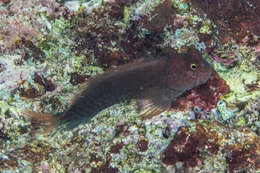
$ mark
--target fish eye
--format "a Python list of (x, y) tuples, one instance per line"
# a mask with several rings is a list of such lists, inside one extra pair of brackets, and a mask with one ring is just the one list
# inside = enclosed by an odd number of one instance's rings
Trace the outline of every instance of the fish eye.
[(196, 64), (190, 64), (191, 71), (192, 69), (193, 71), (196, 70), (197, 66)]

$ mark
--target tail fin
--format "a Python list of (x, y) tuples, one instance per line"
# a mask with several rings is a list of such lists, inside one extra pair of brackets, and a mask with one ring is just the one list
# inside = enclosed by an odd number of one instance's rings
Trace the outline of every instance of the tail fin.
[(60, 118), (61, 116), (54, 115), (45, 113), (41, 113), (35, 112), (28, 110), (22, 110), (21, 113), (26, 115), (31, 121), (31, 123), (33, 127), (33, 131), (41, 132), (45, 134), (50, 132), (55, 129), (55, 128), (59, 126), (60, 122)]

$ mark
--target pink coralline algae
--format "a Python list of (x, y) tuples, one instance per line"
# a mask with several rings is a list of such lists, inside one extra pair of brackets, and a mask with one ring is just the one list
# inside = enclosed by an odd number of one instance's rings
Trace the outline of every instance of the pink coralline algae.
[(218, 26), (221, 30), (220, 34), (223, 41), (226, 40), (233, 39), (240, 43), (246, 35), (254, 34), (253, 35), (260, 35), (260, 0), (192, 0), (192, 4), (198, 8), (202, 9)]
[(26, 40), (30, 40), (33, 42), (38, 41), (42, 36), (41, 30), (47, 27), (45, 23), (41, 19), (38, 14), (44, 13), (48, 16), (56, 17), (63, 16), (68, 12), (64, 7), (60, 7), (58, 3), (53, 0), (36, 0), (34, 1), (30, 0), (26, 1), (14, 0), (11, 1), (1, 1), (4, 2), (9, 2), (7, 6), (0, 9), (0, 18), (1, 22), (0, 29), (0, 40), (3, 40), (3, 44), (0, 45), (3, 50), (10, 48), (18, 40), (22, 38), (26, 38)]
[(9, 47), (22, 37), (24, 37), (28, 39), (33, 39), (32, 35), (33, 36), (39, 36), (40, 34), (39, 30), (31, 25), (24, 21), (15, 20), (7, 19), (1, 19), (2, 24), (4, 24), (4, 26), (0, 26), (0, 38), (5, 41), (5, 44), (2, 44), (2, 49), (8, 48)]
[(174, 137), (174, 138), (163, 153), (162, 154), (162, 162), (167, 165), (171, 165), (174, 164), (179, 161), (187, 163), (188, 165), (193, 167), (194, 166), (202, 164), (202, 159), (199, 155), (201, 149), (207, 146), (208, 150), (213, 154), (217, 154), (219, 147), (216, 143), (212, 142), (209, 142), (209, 138), (208, 134), (205, 133), (205, 129), (203, 129), (199, 124), (197, 127), (198, 131), (193, 132), (195, 133), (190, 133), (188, 127), (185, 126), (180, 128)]
[(120, 153), (120, 150), (123, 148), (124, 144), (123, 142), (119, 142), (115, 144), (116, 145), (111, 146), (110, 151), (112, 153)]
[[(30, 78), (31, 74), (32, 73), (34, 69), (32, 68), (28, 68), (25, 70), (22, 69), (14, 65), (12, 61), (10, 61), (11, 59), (15, 60), (17, 58), (15, 57), (9, 57), (9, 59), (0, 59), (1, 68), (0, 83), (0, 90), (9, 89), (15, 89), (19, 86), (21, 82)], [(13, 80), (10, 80), (11, 79)]]
[(139, 149), (139, 151), (143, 152), (147, 151), (149, 142), (148, 139), (144, 138), (139, 138), (137, 144), (137, 145)]
[(172, 108), (175, 109), (181, 110), (190, 109), (196, 106), (200, 107), (207, 111), (208, 111), (215, 107), (220, 97), (230, 92), (230, 89), (225, 80), (220, 77), (216, 72), (213, 72), (213, 73), (208, 81), (203, 85), (197, 87), (187, 92), (182, 96), (177, 99), (172, 105)]
[[(193, 121), (194, 124), (192, 126), (184, 126), (180, 128), (176, 133), (174, 137), (166, 149), (162, 152), (161, 157), (163, 163), (167, 165), (173, 165), (178, 162), (182, 162), (186, 163), (190, 167), (197, 166), (203, 164), (204, 157), (202, 153), (208, 152), (213, 155), (224, 154), (226, 157), (226, 161), (231, 173), (249, 166), (259, 169), (260, 167), (260, 158), (259, 156), (260, 152), (259, 137), (255, 135), (250, 130), (246, 129), (241, 129), (234, 131), (234, 129), (230, 129), (224, 126), (217, 122), (213, 122), (205, 121), (202, 123), (197, 121)], [(236, 133), (241, 133), (241, 142), (232, 142), (233, 136), (238, 134)], [(225, 129), (224, 133), (215, 129)]]

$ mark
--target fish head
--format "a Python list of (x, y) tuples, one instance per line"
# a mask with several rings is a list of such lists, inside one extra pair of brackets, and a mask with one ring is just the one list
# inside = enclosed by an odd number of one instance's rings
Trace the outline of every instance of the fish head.
[(189, 90), (195, 87), (205, 83), (209, 78), (210, 77), (212, 72), (212, 68), (208, 62), (203, 59), (199, 51), (193, 48), (189, 49), (187, 53), (183, 54), (178, 54), (174, 57), (170, 57), (170, 62), (168, 68), (168, 75), (166, 80), (167, 86), (168, 88), (176, 90), (184, 91)]

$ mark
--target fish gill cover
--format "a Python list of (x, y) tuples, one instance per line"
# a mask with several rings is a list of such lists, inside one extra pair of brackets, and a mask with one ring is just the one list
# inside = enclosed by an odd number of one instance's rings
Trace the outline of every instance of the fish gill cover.
[[(95, 0), (86, 1), (36, 0), (20, 1), (16, 0), (0, 0), (0, 147), (0, 172), (176, 172), (181, 171), (228, 172), (258, 172), (260, 168), (260, 147), (259, 143), (260, 127), (259, 110), (260, 106), (259, 79), (260, 50), (259, 33), (260, 3), (256, 0), (217, 1), (183, 0)], [(82, 86), (91, 81), (93, 77), (108, 70), (112, 70), (121, 65), (148, 57), (157, 57), (166, 52), (167, 55), (186, 54), (190, 48), (199, 51), (203, 58), (210, 63), (214, 71), (206, 83), (186, 92), (173, 102), (169, 110), (151, 118), (142, 118), (136, 107), (136, 100), (125, 101), (104, 110), (87, 122), (70, 130), (58, 131), (52, 134), (34, 133), (36, 125), (20, 110), (29, 110), (42, 113), (57, 115), (66, 111)], [(118, 84), (116, 90), (123, 90)], [(109, 96), (106, 100), (114, 99)]]

